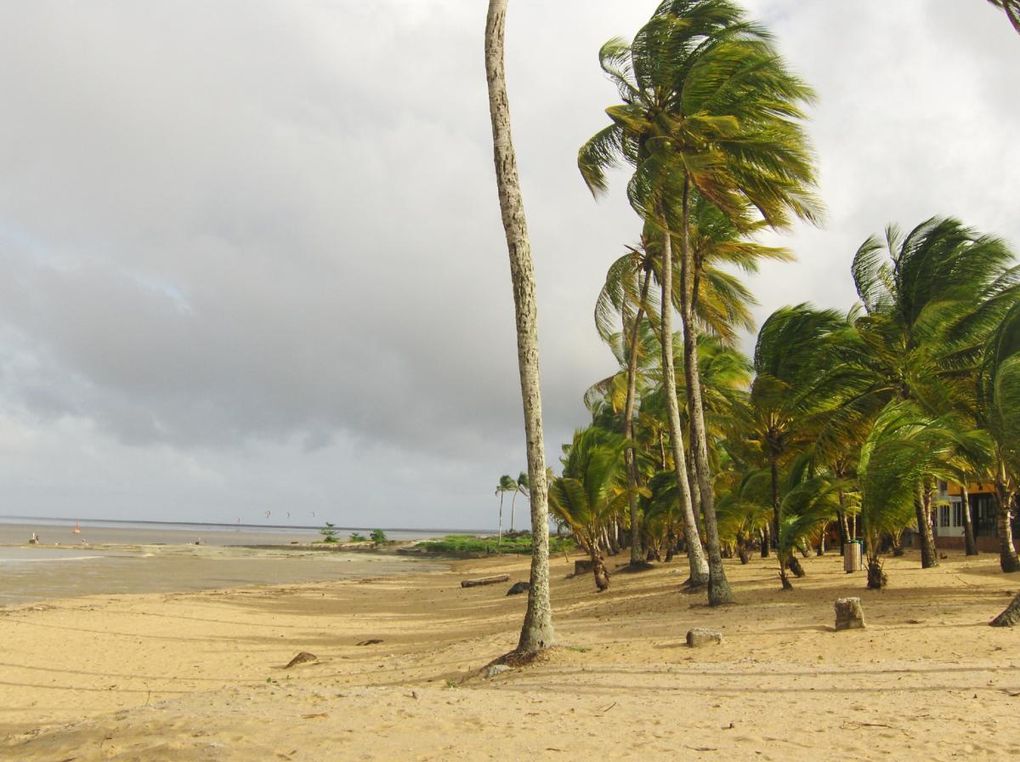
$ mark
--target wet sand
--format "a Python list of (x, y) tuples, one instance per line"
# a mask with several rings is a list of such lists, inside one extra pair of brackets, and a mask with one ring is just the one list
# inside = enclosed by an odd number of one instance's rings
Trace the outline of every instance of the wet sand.
[[(714, 610), (680, 590), (682, 564), (663, 565), (642, 574), (615, 574), (609, 592), (596, 595), (590, 575), (573, 578), (563, 557), (553, 560), (553, 597), (559, 646), (538, 663), (486, 679), (478, 669), (514, 646), (525, 604), (523, 597), (505, 597), (507, 584), (461, 589), (459, 579), (506, 571), (513, 581), (527, 577), (527, 561), (512, 558), (457, 562), (452, 570), (318, 584), (163, 595), (101, 596), (22, 607), (0, 613), (0, 641), (5, 644), (0, 685), (0, 757), (15, 759), (249, 760), (254, 759), (759, 759), (763, 760), (874, 759), (1002, 759), (1020, 746), (1020, 632), (986, 626), (1020, 584), (1020, 575), (1001, 575), (994, 556), (967, 559), (953, 553), (936, 569), (920, 570), (916, 554), (887, 561), (891, 587), (881, 593), (864, 590), (864, 574), (845, 575), (836, 555), (804, 560), (808, 574), (792, 592), (780, 592), (773, 561), (755, 559), (747, 566), (726, 562), (739, 604)], [(834, 632), (833, 600), (846, 595), (862, 597), (867, 629)], [(689, 650), (683, 636), (693, 626), (713, 627), (724, 633), (722, 645)], [(282, 667), (299, 651), (311, 651), (319, 661), (286, 670)]]
[(180, 544), (176, 545), (128, 545), (102, 544), (95, 545), (0, 548), (0, 607), (63, 598), (105, 594), (167, 593), (335, 580), (409, 573), (437, 568), (435, 563), (389, 555), (314, 550), (300, 547), (254, 548)]

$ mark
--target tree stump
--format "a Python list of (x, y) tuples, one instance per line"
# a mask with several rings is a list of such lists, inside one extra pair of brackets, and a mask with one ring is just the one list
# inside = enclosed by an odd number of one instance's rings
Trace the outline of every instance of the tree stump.
[(1013, 599), (1006, 609), (1002, 612), (990, 622), (991, 626), (1003, 627), (1007, 626), (1012, 627), (1020, 622), (1020, 593), (1013, 598)]
[(721, 644), (722, 640), (722, 636), (721, 632), (704, 628), (695, 628), (688, 631), (686, 635), (686, 642), (688, 647), (695, 648), (713, 644)]
[(530, 591), (530, 582), (524, 581), (518, 581), (508, 591), (505, 595), (509, 596), (522, 594)]
[(836, 618), (835, 627), (836, 631), (848, 629), (864, 628), (865, 626), (860, 598), (840, 598), (835, 601), (835, 610)]
[(584, 559), (580, 560), (575, 560), (574, 565), (574, 575), (577, 576), (592, 571), (593, 563), (590, 559)]

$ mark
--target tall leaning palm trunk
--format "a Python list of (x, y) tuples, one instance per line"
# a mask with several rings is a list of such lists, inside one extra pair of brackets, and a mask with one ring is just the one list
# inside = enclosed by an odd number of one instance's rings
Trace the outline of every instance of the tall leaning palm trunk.
[(673, 268), (672, 247), (668, 225), (664, 223), (662, 237), (660, 321), (664, 392), (667, 405), (667, 414), (682, 515), (690, 569), (690, 586), (704, 586), (709, 580), (709, 566), (702, 546), (692, 500), (677, 395), (672, 336), (672, 274)]
[(690, 242), (690, 180), (685, 178), (682, 197), (681, 274), (681, 314), (684, 349), (684, 366), (689, 417), (691, 426), (691, 448), (699, 502), (705, 522), (709, 570), (708, 594), (709, 604), (714, 606), (733, 602), (733, 597), (723, 565), (708, 450), (699, 367), (697, 329), (694, 311), (697, 291), (695, 284), (695, 264)]
[(502, 219), (509, 255), (515, 307), (518, 356), (526, 437), (532, 532), (532, 556), (528, 605), (517, 648), (520, 654), (534, 653), (552, 645), (554, 638), (549, 590), (548, 500), (539, 376), (539, 362), (534, 272), (515, 155), (511, 138), (509, 105), (505, 79), (504, 56), (505, 21), (507, 0), (490, 0), (485, 28), (485, 62), (494, 150), (495, 171)]
[(640, 330), (651, 277), (650, 268), (641, 273), (640, 293), (627, 348), (627, 388), (624, 412), (624, 435), (628, 443), (625, 453), (628, 485), (628, 505), (630, 517), (630, 564), (635, 567), (644, 561), (641, 540), (641, 526), (637, 500), (638, 476), (636, 449), (633, 444), (634, 436), (634, 416), (637, 394), (638, 360), (638, 346), (640, 338)]

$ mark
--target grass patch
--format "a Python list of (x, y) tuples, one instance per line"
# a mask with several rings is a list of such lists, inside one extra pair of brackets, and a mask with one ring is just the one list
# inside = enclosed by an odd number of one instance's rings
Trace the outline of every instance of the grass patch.
[[(504, 535), (500, 542), (493, 536), (448, 535), (440, 539), (423, 541), (416, 545), (420, 548), (431, 553), (465, 556), (480, 556), (505, 553), (529, 555), (533, 550), (530, 533), (519, 532)], [(577, 548), (572, 538), (550, 537), (550, 553), (571, 552)]]

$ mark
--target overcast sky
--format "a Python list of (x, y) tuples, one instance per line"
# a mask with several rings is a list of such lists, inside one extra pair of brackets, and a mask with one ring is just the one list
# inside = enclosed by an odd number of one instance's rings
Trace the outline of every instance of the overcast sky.
[[(497, 478), (525, 468), (509, 270), (495, 192), (482, 56), (483, 0), (308, 0), (304, 2), (33, 2), (0, 3), (0, 509), (0, 515), (172, 520), (271, 522), (394, 527), (493, 527)], [(799, 261), (769, 267), (753, 280), (760, 320), (780, 305), (804, 301), (845, 308), (855, 300), (847, 265), (860, 241), (894, 221), (908, 229), (933, 214), (951, 214), (1020, 248), (1020, 40), (1002, 13), (983, 0), (860, 0), (850, 3), (756, 0), (744, 5), (773, 32), (790, 65), (820, 94), (809, 127), (819, 159), (826, 224), (783, 237)], [(592, 305), (609, 263), (637, 238), (641, 226), (624, 201), (622, 175), (607, 198), (594, 202), (575, 169), (577, 146), (603, 125), (616, 93), (596, 65), (598, 46), (614, 35), (630, 38), (655, 7), (654, 0), (511, 0), (507, 60), (514, 133), (536, 261), (547, 446), (551, 462), (587, 416), (580, 395), (615, 366), (593, 328)]]

